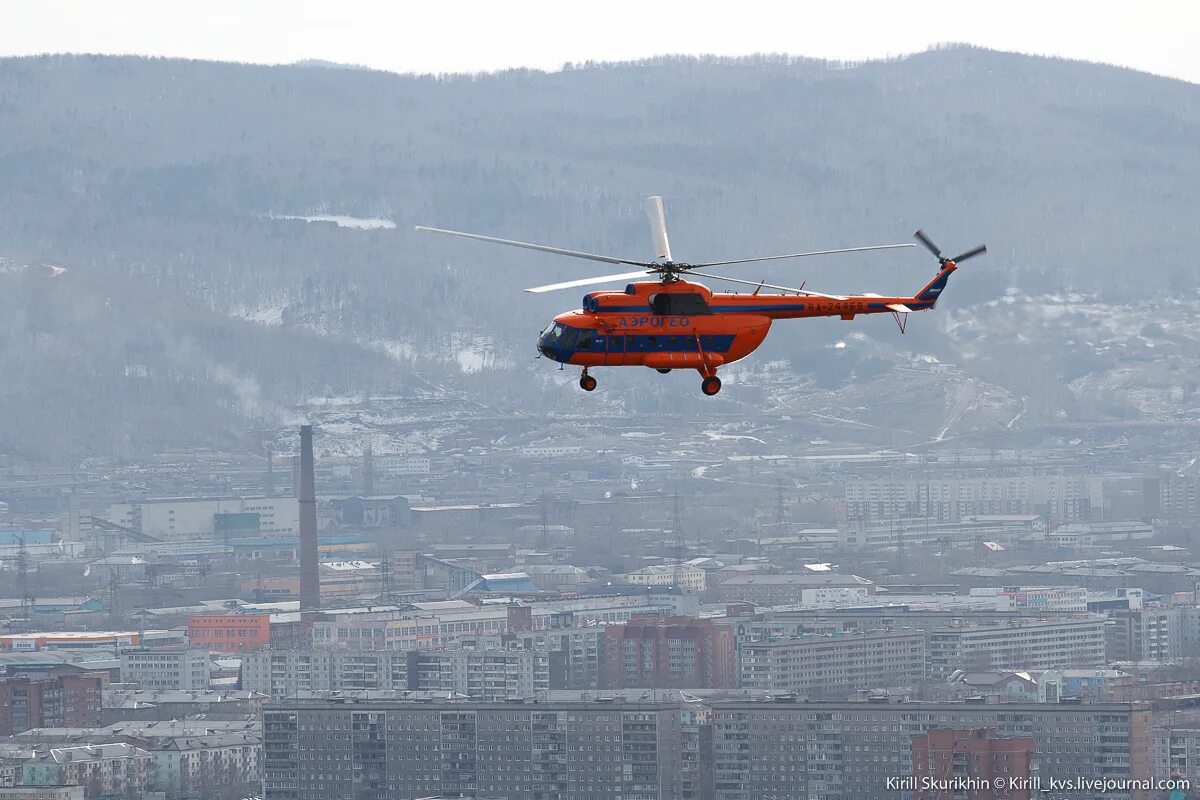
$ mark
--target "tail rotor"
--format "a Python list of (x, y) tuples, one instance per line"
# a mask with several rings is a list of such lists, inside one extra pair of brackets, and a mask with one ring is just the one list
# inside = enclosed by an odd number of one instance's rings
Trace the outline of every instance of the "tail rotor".
[(945, 268), (948, 263), (958, 264), (968, 259), (987, 252), (986, 245), (980, 245), (951, 258), (945, 257), (937, 246), (922, 230), (918, 229), (913, 236), (923, 245), (938, 259), (940, 267)]

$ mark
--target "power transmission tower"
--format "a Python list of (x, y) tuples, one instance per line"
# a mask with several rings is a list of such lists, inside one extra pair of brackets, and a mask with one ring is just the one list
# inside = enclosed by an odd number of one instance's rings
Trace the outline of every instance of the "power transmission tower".
[(681, 522), (679, 490), (677, 484), (674, 489), (672, 519), (674, 535), (675, 553), (675, 563), (673, 568), (672, 583), (678, 589), (682, 581), (683, 561), (685, 547), (683, 527)]
[(777, 503), (775, 524), (777, 529), (777, 535), (782, 536), (785, 529), (787, 520), (784, 491), (784, 480), (781, 478), (777, 480)]
[(392, 553), (390, 549), (385, 547), (381, 551), (380, 573), (381, 585), (381, 593), (390, 598), (392, 591)]
[(21, 597), (22, 618), (32, 619), (34, 600), (29, 581), (29, 559), (24, 536), (18, 536), (17, 569), (18, 586)]
[(273, 458), (273, 446), (269, 441), (265, 447), (266, 470), (265, 483), (265, 494), (268, 498), (273, 497), (275, 492), (274, 485)]
[(109, 621), (112, 625), (119, 617), (119, 594), (120, 582), (115, 568), (110, 568), (108, 583)]
[(549, 547), (549, 529), (548, 531), (549, 500), (548, 495), (544, 490), (541, 494), (539, 511), (540, 515), (539, 538), (538, 548), (544, 551), (548, 551)]

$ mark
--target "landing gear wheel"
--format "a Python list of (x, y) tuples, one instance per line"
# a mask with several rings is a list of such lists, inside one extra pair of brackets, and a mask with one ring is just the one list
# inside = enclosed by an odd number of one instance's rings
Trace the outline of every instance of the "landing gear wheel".
[(660, 373), (661, 374), (667, 374), (671, 372), (671, 368), (656, 368), (656, 371)]
[(597, 386), (597, 380), (589, 375), (585, 374), (581, 376), (579, 382), (580, 388), (588, 392), (594, 391)]
[(720, 379), (715, 376), (711, 376), (704, 379), (701, 386), (702, 391), (705, 395), (710, 396), (716, 395), (720, 390), (722, 385)]

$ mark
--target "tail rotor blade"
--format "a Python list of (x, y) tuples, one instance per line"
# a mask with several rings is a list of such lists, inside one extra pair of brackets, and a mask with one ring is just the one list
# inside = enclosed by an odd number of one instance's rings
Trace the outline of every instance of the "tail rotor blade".
[(927, 249), (939, 259), (943, 258), (941, 251), (932, 241), (932, 240), (925, 235), (922, 230), (918, 229), (913, 236), (920, 241)]
[(950, 260), (956, 263), (960, 263), (965, 260), (987, 252), (986, 245), (981, 245), (955, 257)]
[(664, 208), (661, 196), (646, 197), (644, 208), (650, 223), (651, 234), (656, 258), (671, 263), (672, 259), (666, 228)]

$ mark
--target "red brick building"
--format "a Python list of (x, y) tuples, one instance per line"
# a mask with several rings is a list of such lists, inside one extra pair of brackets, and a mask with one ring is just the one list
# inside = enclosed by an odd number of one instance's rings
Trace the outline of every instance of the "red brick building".
[(690, 617), (671, 617), (664, 619), (636, 617), (623, 624), (605, 626), (601, 681), (601, 688), (734, 688), (736, 684), (736, 664), (734, 632), (732, 627)]
[(260, 649), (270, 644), (271, 638), (270, 616), (266, 614), (234, 614), (218, 615), (195, 615), (188, 618), (188, 637), (190, 645), (220, 652), (234, 653)]
[(1033, 790), (1035, 743), (1033, 738), (999, 738), (993, 729), (958, 730), (932, 730), (912, 738), (911, 753), (915, 784), (912, 800), (940, 800), (945, 797), (960, 800), (1027, 800), (1040, 795)]
[(61, 675), (45, 678), (14, 677), (0, 678), (0, 736), (10, 736), (32, 728), (45, 727), (98, 727), (101, 723), (101, 694), (103, 679), (99, 674)]

